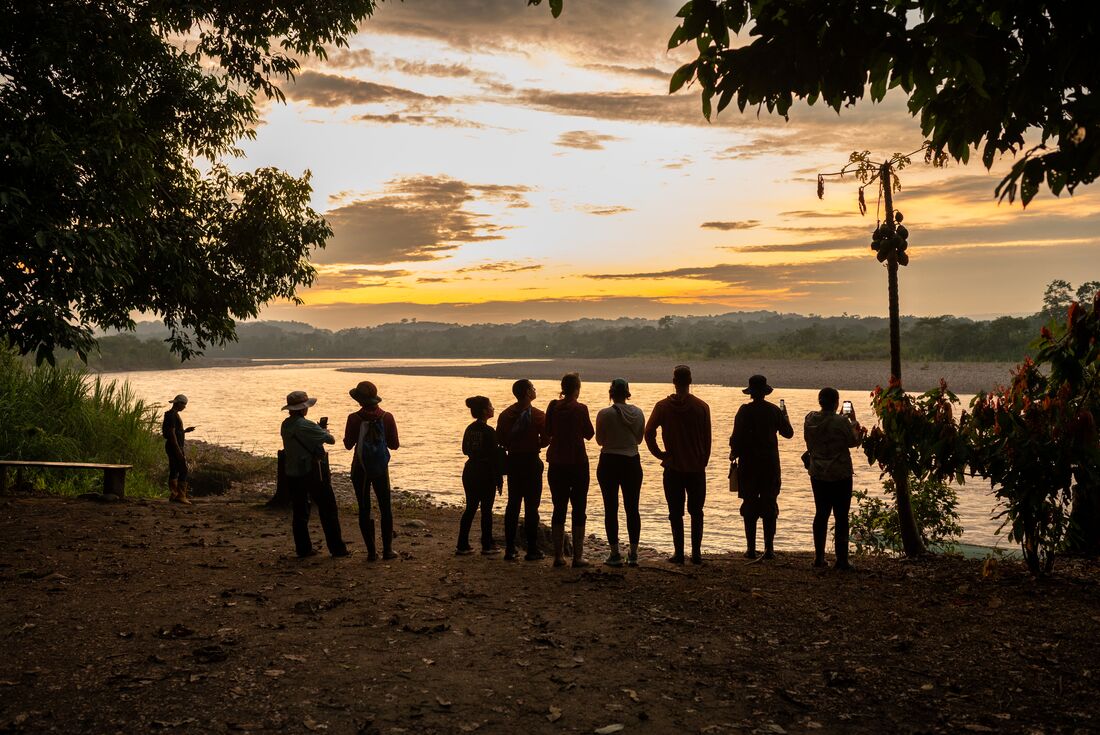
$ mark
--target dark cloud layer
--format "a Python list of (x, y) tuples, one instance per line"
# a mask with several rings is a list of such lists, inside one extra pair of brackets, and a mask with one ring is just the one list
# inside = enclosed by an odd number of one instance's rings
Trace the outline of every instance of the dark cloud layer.
[(723, 231), (730, 231), (752, 229), (757, 227), (761, 224), (759, 220), (751, 219), (753, 220), (733, 221), (712, 221), (704, 222), (699, 226), (703, 229), (711, 229)]
[(380, 195), (341, 206), (325, 214), (335, 233), (324, 251), (320, 251), (314, 258), (323, 263), (348, 263), (379, 264), (437, 259), (464, 244), (502, 239), (503, 226), (491, 220), (488, 215), (473, 211), (468, 207), (475, 201), (486, 200), (502, 203), (511, 208), (528, 207), (525, 195), (530, 189), (522, 186), (472, 184), (446, 177), (421, 176), (392, 180)]
[(563, 132), (555, 142), (556, 146), (585, 150), (601, 150), (605, 148), (604, 143), (622, 140), (616, 136), (581, 130)]
[(344, 76), (305, 71), (291, 84), (286, 86), (285, 91), (288, 98), (306, 101), (318, 107), (335, 108), (347, 105), (355, 105), (379, 103), (402, 103), (407, 105), (442, 104), (447, 102), (446, 98), (426, 96), (409, 90), (360, 80)]

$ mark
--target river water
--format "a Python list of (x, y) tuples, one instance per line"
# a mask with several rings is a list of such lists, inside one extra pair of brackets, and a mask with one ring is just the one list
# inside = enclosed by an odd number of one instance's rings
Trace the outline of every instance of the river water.
[[(128, 381), (138, 396), (163, 407), (178, 392), (190, 398), (183, 422), (197, 428), (190, 437), (269, 455), (281, 448), (278, 426), (287, 413), (280, 411), (287, 393), (300, 389), (319, 399), (309, 418), (327, 416), (338, 443), (329, 454), (333, 469), (348, 470), (352, 455), (339, 444), (347, 414), (358, 408), (347, 393), (360, 380), (372, 380), (379, 388), (383, 407), (395, 415), (402, 445), (391, 460), (391, 476), (396, 487), (426, 492), (442, 502), (463, 502), (461, 436), (471, 419), (463, 400), (478, 393), (490, 397), (498, 412), (512, 403), (511, 381), (477, 378), (392, 375), (385, 368), (412, 365), (480, 365), (492, 360), (406, 360), (386, 359), (275, 364), (259, 361), (249, 366), (112, 373), (104, 376)], [(728, 491), (728, 439), (736, 409), (748, 399), (738, 388), (696, 384), (692, 391), (711, 406), (714, 437), (712, 458), (708, 472), (704, 553), (744, 549), (738, 498)], [(785, 399), (795, 430), (795, 439), (780, 441), (783, 482), (776, 544), (779, 549), (812, 549), (811, 524), (814, 508), (809, 480), (799, 458), (805, 447), (801, 435), (802, 416), (816, 408), (816, 390), (776, 388), (769, 400)], [(1012, 546), (995, 534), (1000, 522), (992, 519), (995, 502), (988, 485), (977, 480), (960, 488), (958, 511), (965, 531), (961, 541), (969, 544), (1008, 547)], [(642, 445), (641, 450), (644, 474), (641, 504), (643, 546), (672, 548), (659, 464)], [(599, 446), (589, 443), (592, 472), (587, 531), (603, 537), (603, 503), (594, 478)], [(669, 384), (631, 383), (632, 401), (648, 415), (655, 402), (672, 392)], [(854, 488), (882, 492), (879, 474), (856, 449)], [(580, 400), (588, 405), (594, 423), (596, 412), (608, 404), (605, 384), (584, 383)], [(842, 399), (852, 400), (864, 425), (870, 420), (869, 392), (842, 394)], [(558, 393), (557, 381), (534, 381), (540, 409)], [(547, 488), (541, 510), (545, 522), (551, 507)], [(620, 535), (625, 542), (625, 522), (620, 519)], [(368, 372), (341, 372), (344, 367)], [(503, 512), (502, 498), (495, 510)], [(965, 405), (970, 397), (959, 396)]]

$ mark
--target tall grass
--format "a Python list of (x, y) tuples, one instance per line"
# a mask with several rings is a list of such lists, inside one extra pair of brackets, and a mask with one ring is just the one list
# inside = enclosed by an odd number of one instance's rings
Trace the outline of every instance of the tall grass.
[[(128, 384), (105, 380), (91, 374), (82, 365), (69, 363), (56, 366), (32, 366), (11, 350), (0, 348), (0, 459), (117, 463), (134, 465), (127, 478), (127, 495), (148, 496), (161, 494), (166, 461), (159, 433), (157, 408), (135, 397)], [(102, 478), (99, 473), (86, 471), (27, 471), (34, 485), (51, 492), (73, 494), (101, 488)]]

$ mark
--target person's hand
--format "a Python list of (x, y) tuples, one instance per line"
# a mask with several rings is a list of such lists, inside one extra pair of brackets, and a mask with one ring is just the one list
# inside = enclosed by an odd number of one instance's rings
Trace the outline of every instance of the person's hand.
[(186, 463), (186, 458), (184, 453), (182, 450), (177, 452), (177, 459), (182, 462)]
[(184, 433), (190, 433), (194, 431), (195, 427), (193, 426), (189, 426), (191, 427), (187, 427), (184, 429)]

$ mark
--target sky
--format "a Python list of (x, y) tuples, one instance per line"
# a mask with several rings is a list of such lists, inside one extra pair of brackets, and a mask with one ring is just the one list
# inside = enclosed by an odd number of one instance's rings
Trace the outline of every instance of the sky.
[[(305, 59), (295, 82), (284, 85), (286, 104), (264, 103), (261, 123), (235, 167), (277, 166), (295, 174), (310, 171), (314, 208), (326, 216), (335, 233), (325, 249), (312, 255), (319, 277), (300, 293), (305, 305), (272, 304), (261, 317), (297, 320), (332, 329), (410, 319), (466, 323), (593, 317), (697, 315), (761, 309), (798, 313), (880, 315), (886, 313), (886, 273), (868, 247), (880, 208), (876, 190), (868, 189), (868, 213), (858, 214), (855, 179), (828, 181), (823, 201), (816, 196), (816, 173), (840, 170), (853, 150), (869, 150), (877, 157), (916, 150), (924, 139), (901, 94), (836, 112), (824, 107), (795, 106), (789, 118), (731, 108), (707, 123), (695, 88), (667, 95), (669, 75), (690, 56), (688, 49), (665, 51), (681, 0), (571, 0), (559, 20), (521, 0), (410, 0), (382, 3), (345, 48), (332, 48), (327, 59)], [(1100, 191), (1081, 188), (1074, 197), (1041, 194), (1026, 208), (996, 201), (993, 191), (1012, 159), (986, 170), (979, 163), (934, 170), (919, 157), (901, 175), (903, 189), (894, 199), (910, 231), (910, 266), (901, 270), (902, 313), (983, 317), (1036, 312), (1046, 283), (1058, 277), (1076, 283), (1100, 278)]]

